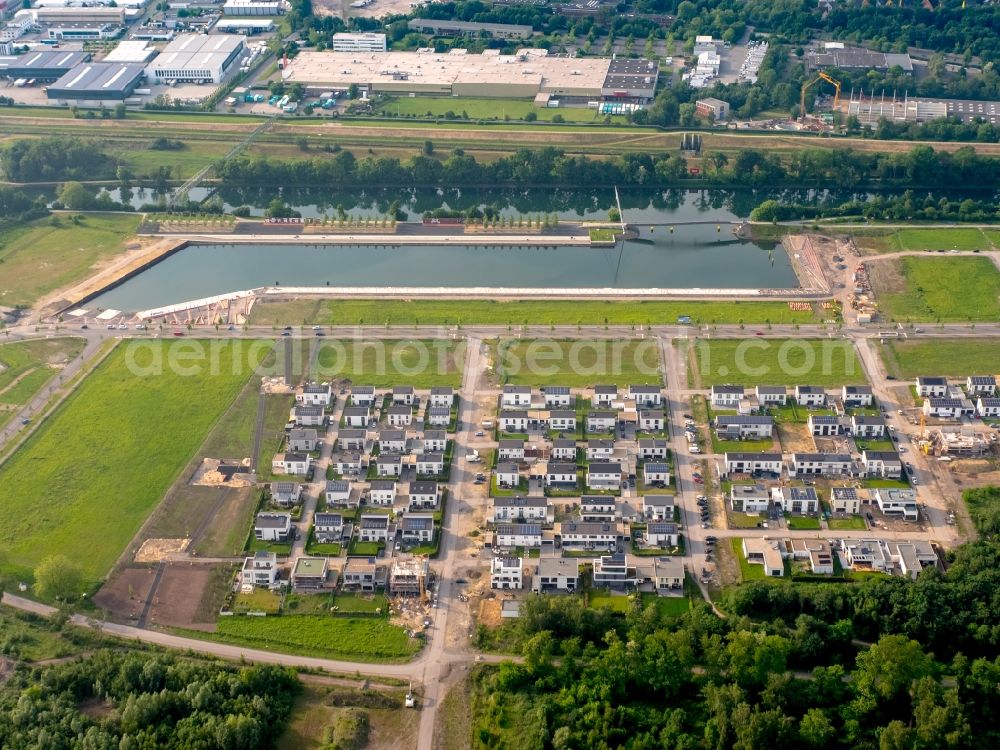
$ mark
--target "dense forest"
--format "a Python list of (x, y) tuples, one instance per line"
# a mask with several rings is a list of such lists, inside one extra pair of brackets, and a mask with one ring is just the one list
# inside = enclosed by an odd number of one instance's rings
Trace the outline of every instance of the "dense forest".
[(763, 581), (735, 587), (719, 602), (727, 617), (719, 618), (702, 602), (678, 619), (663, 618), (652, 604), (623, 616), (585, 606), (580, 598), (537, 597), (523, 602), (520, 618), (497, 633), (480, 630), (481, 645), (512, 647), (524, 656), (524, 664), (479, 667), (474, 674), (474, 747), (516, 750), (654, 750), (778, 750), (791, 749), (937, 750), (1000, 747), (1000, 689), (1000, 489), (990, 488), (965, 493), (983, 539), (960, 548), (949, 561), (948, 572), (926, 569), (916, 581), (875, 575), (856, 584), (821, 584)]
[(284, 731), (299, 684), (294, 672), (271, 666), (243, 667), (183, 659), (179, 657), (104, 650), (82, 659), (41, 669), (18, 669), (0, 689), (0, 746), (6, 750), (203, 750), (267, 750)]

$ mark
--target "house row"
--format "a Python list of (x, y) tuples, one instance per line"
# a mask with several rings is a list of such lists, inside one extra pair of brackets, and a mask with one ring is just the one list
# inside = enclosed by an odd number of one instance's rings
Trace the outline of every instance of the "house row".
[(369, 483), (367, 495), (362, 498), (363, 492), (353, 492), (353, 483), (347, 480), (327, 480), (325, 488), (325, 499), (328, 506), (342, 507), (347, 506), (357, 506), (363, 498), (368, 505), (393, 506), (398, 497), (405, 497), (405, 507), (411, 510), (439, 510), (443, 493), (443, 487), (436, 481), (412, 481), (404, 486), (405, 493), (399, 493), (400, 484), (393, 480), (373, 480)]
[[(637, 407), (662, 407), (663, 403), (662, 387), (658, 385), (642, 384), (633, 384), (627, 388), (627, 398), (633, 401)], [(567, 386), (547, 386), (541, 389), (541, 397), (538, 403), (549, 409), (558, 408), (573, 408), (576, 403), (576, 397)], [(533, 392), (531, 386), (505, 385), (502, 391), (500, 399), (501, 408), (527, 408), (533, 406)], [(594, 388), (593, 405), (610, 407), (617, 402), (619, 396), (617, 386), (598, 385)]]
[(939, 561), (937, 553), (930, 543), (922, 540), (899, 542), (872, 539), (846, 540), (840, 542), (844, 560), (850, 566), (856, 569), (880, 571), (886, 573), (895, 573), (915, 579), (924, 568), (937, 566)]
[[(377, 393), (375, 387), (370, 385), (357, 385), (351, 387), (350, 398), (350, 405), (357, 407), (373, 407), (383, 398), (387, 395), (391, 395), (391, 404), (397, 406), (414, 406), (418, 399), (413, 386), (395, 386), (389, 391), (382, 393)], [(430, 389), (428, 400), (428, 405), (432, 407), (445, 407), (450, 408), (455, 405), (456, 395), (452, 387), (443, 386)]]
[[(752, 408), (745, 387), (741, 385), (714, 385), (710, 392), (710, 403), (714, 408), (729, 409), (736, 409), (742, 412)], [(808, 407), (824, 407), (828, 405), (829, 397), (825, 389), (819, 386), (797, 385), (792, 390), (791, 397), (797, 405)], [(874, 403), (874, 395), (870, 386), (845, 385), (841, 387), (840, 398), (845, 407), (871, 407)], [(753, 392), (758, 407), (783, 406), (789, 401), (789, 390), (783, 386), (768, 386), (758, 385)]]
[(780, 577), (784, 575), (786, 561), (801, 560), (808, 561), (810, 572), (814, 574), (830, 575), (834, 573), (834, 553), (828, 541), (817, 539), (777, 539), (753, 537), (742, 539), (741, 544), (743, 555), (748, 563), (762, 566), (767, 577)]
[(856, 438), (876, 439), (885, 437), (887, 430), (885, 421), (881, 416), (855, 415), (848, 417), (825, 415), (810, 415), (807, 420), (807, 428), (810, 434), (815, 437), (852, 436)]
[[(583, 522), (614, 522), (627, 516), (648, 522), (665, 522), (674, 520), (675, 496), (667, 494), (648, 494), (636, 499), (637, 505), (635, 511), (618, 497), (607, 495), (583, 495), (580, 499), (580, 517)], [(492, 523), (511, 522), (521, 523), (534, 522), (544, 525), (550, 524), (553, 516), (553, 510), (548, 498), (540, 496), (518, 497), (497, 497), (492, 499), (491, 515), (488, 520)]]
[[(915, 386), (917, 395), (923, 398), (953, 398), (960, 397), (956, 386), (952, 385), (947, 378), (939, 376), (920, 376), (915, 379)], [(987, 375), (985, 376), (968, 376), (965, 380), (965, 394), (972, 396), (991, 397), (996, 394), (997, 385), (995, 376)]]
[[(791, 454), (787, 469), (790, 477), (835, 476), (862, 476), (889, 478), (898, 478), (902, 476), (903, 462), (895, 451), (865, 451), (861, 453), (860, 461), (856, 461), (849, 453), (810, 453), (800, 452)], [(775, 452), (727, 452), (724, 457), (726, 475), (779, 476), (786, 467), (783, 455)]]
[(796, 514), (814, 514), (820, 511), (820, 502), (816, 491), (812, 486), (800, 487), (779, 486), (769, 489), (759, 484), (734, 484), (730, 491), (730, 507), (737, 512), (755, 513), (768, 512), (772, 507), (779, 512), (786, 512)]
[[(614, 552), (594, 559), (592, 585), (621, 592), (647, 586), (661, 595), (678, 594), (682, 591), (685, 576), (683, 562), (680, 558), (666, 557), (651, 557), (641, 558)], [(581, 561), (575, 558), (547, 557), (539, 560), (532, 574), (532, 590), (536, 592), (566, 591), (573, 592), (579, 589)], [(494, 589), (521, 589), (524, 584), (524, 559), (516, 556), (500, 555), (491, 562), (491, 584)]]

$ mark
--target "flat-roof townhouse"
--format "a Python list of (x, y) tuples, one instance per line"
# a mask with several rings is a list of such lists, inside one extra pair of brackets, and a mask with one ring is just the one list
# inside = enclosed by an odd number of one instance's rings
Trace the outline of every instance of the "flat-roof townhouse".
[(538, 593), (552, 591), (575, 591), (579, 589), (580, 567), (580, 560), (575, 558), (547, 557), (539, 560), (537, 570), (532, 580), (532, 590)]
[(770, 492), (762, 485), (733, 484), (730, 490), (730, 504), (733, 512), (756, 513), (767, 512), (770, 506)]
[(516, 556), (501, 555), (494, 558), (491, 563), (491, 588), (502, 590), (520, 590), (523, 586), (523, 559)]
[(877, 488), (874, 492), (874, 498), (881, 511), (887, 515), (898, 515), (908, 521), (917, 521), (919, 516), (916, 500), (916, 494), (912, 489), (892, 488)]
[(251, 557), (246, 557), (241, 572), (241, 580), (244, 585), (271, 587), (277, 581), (278, 569), (277, 558), (276, 554), (260, 550)]
[(741, 544), (745, 560), (750, 564), (762, 565), (766, 576), (771, 577), (782, 577), (784, 573), (784, 560), (780, 550), (780, 543), (773, 540), (754, 537), (743, 537)]
[(774, 487), (771, 492), (771, 499), (781, 511), (796, 514), (814, 514), (819, 512), (819, 498), (814, 487), (809, 486), (805, 487)]

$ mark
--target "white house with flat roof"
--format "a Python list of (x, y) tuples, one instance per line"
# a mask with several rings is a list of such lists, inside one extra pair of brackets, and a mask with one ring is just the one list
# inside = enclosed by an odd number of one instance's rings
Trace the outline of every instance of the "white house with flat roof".
[(502, 555), (494, 558), (491, 563), (491, 588), (503, 590), (507, 589), (520, 590), (523, 586), (523, 559), (519, 557)]

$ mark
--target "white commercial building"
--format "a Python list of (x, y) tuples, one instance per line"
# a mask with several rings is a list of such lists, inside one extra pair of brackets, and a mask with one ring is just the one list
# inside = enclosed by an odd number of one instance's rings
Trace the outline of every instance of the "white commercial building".
[(227, 16), (279, 16), (289, 7), (288, 3), (281, 1), (274, 2), (258, 0), (228, 0), (223, 7), (223, 14)]
[(372, 32), (356, 33), (341, 32), (333, 34), (332, 41), (332, 50), (336, 52), (385, 52), (387, 48), (386, 35)]
[(216, 35), (184, 34), (178, 36), (167, 45), (163, 51), (146, 69), (146, 76), (152, 82), (164, 82), (168, 81), (189, 82), (218, 83), (222, 82), (230, 70), (236, 68), (245, 51), (245, 45), (242, 37), (230, 35)]

